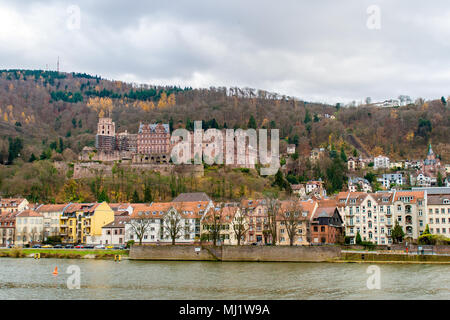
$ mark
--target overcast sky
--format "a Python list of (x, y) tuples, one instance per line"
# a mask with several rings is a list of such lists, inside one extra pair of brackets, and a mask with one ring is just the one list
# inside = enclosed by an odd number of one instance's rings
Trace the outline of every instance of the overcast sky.
[[(307, 100), (333, 103), (364, 100), (368, 96), (377, 101), (396, 97), (401, 94), (432, 99), (450, 95), (450, 4), (448, 0), (421, 1), (363, 0), (319, 0), (315, 1), (283, 0), (276, 1), (254, 0), (199, 1), (195, 0), (165, 1), (113, 1), (109, 0), (81, 1), (1, 1), (0, 2), (0, 68), (54, 69), (59, 55), (61, 71), (89, 73), (111, 79), (142, 83), (199, 87), (222, 86), (254, 87)], [(367, 9), (376, 4), (380, 10), (379, 17), (376, 11)]]

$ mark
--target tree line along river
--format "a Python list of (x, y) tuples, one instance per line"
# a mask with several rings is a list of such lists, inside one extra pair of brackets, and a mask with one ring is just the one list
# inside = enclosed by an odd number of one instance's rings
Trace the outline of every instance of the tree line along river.
[[(421, 264), (417, 265), (387, 264), (379, 264), (380, 278), (380, 289), (368, 289), (367, 280), (371, 275), (367, 271), (369, 264), (349, 263), (263, 263), (241, 262), (201, 262), (135, 261), (125, 260), (120, 262), (84, 259), (34, 259), (0, 258), (0, 299), (450, 299), (450, 267), (446, 265)], [(80, 289), (69, 289), (67, 285), (68, 280), (73, 274), (67, 274), (70, 265), (79, 268)], [(53, 274), (56, 266), (59, 274)]]

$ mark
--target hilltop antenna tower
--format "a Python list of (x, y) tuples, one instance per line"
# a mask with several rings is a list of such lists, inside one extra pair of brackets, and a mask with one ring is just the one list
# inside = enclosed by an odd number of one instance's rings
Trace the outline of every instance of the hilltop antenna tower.
[(59, 57), (58, 55), (57, 62), (57, 71), (59, 74)]

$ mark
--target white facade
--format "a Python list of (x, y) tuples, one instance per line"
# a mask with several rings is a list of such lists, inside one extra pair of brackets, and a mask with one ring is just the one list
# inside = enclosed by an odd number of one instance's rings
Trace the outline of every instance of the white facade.
[(442, 235), (446, 237), (450, 237), (450, 194), (442, 194), (438, 195), (428, 195), (427, 211), (427, 222), (429, 226), (430, 233), (440, 235)]
[(426, 200), (424, 192), (393, 191), (395, 192), (383, 192), (365, 195), (360, 193), (352, 194), (350, 193), (345, 200), (341, 210), (345, 218), (346, 235), (351, 237), (350, 242), (354, 245), (358, 231), (363, 241), (368, 241), (373, 242), (379, 245), (385, 245), (393, 243), (391, 236), (391, 231), (397, 221), (404, 231), (406, 238), (417, 239), (425, 229), (426, 221)]
[(403, 185), (403, 175), (401, 174), (383, 174), (381, 178), (377, 179), (383, 186), (386, 189), (390, 189), (391, 184), (398, 185)]
[(44, 240), (47, 240), (48, 237), (55, 236), (59, 236), (60, 226), (60, 218), (65, 207), (70, 204), (58, 204), (56, 205), (42, 205), (37, 208), (36, 212), (40, 213), (43, 217), (44, 231), (43, 229), (44, 235)]
[(19, 246), (23, 246), (27, 244), (38, 242), (39, 243), (43, 241), (43, 227), (44, 229), (43, 220), (43, 216), (33, 212), (30, 214), (31, 210), (26, 210), (16, 216), (16, 239), (15, 244)]
[[(125, 237), (125, 228), (113, 227), (103, 227), (102, 230), (102, 235), (99, 241), (100, 241), (99, 244), (108, 245), (124, 245), (126, 244)], [(93, 243), (91, 244), (95, 244), (97, 243)]]
[(172, 240), (168, 232), (173, 224), (169, 220), (180, 220), (176, 225), (180, 228), (176, 242), (179, 243), (191, 243), (200, 239), (200, 232), (201, 234), (200, 223), (201, 219), (204, 213), (214, 206), (212, 201), (198, 201), (199, 202), (169, 203), (153, 203), (149, 206), (143, 206), (134, 208), (132, 218), (125, 224), (125, 242), (132, 240), (138, 242), (139, 240), (131, 225), (133, 219), (149, 219), (148, 227), (142, 239), (142, 243), (156, 243), (160, 242), (171, 243)]
[(295, 145), (291, 144), (292, 145), (288, 145), (287, 148), (287, 154), (294, 154), (296, 150), (294, 149), (296, 149)]
[[(151, 218), (147, 229), (143, 236), (142, 243), (156, 243), (162, 241), (161, 236), (161, 218)], [(137, 243), (139, 242), (139, 238), (137, 236), (134, 232), (130, 222), (125, 224), (125, 237), (124, 241), (126, 243), (131, 240), (135, 241)]]
[(374, 168), (375, 170), (382, 169), (389, 169), (390, 167), (390, 161), (388, 157), (382, 156), (381, 155), (374, 158)]

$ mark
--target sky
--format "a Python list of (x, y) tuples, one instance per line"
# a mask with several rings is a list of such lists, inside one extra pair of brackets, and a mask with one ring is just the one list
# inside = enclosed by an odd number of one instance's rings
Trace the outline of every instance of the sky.
[(329, 103), (363, 101), (368, 97), (374, 102), (406, 95), (416, 98), (434, 99), (450, 95), (450, 2), (446, 0), (423, 1), (411, 0), (323, 0), (311, 1), (289, 0), (238, 0), (216, 1), (207, 0), (139, 1), (86, 0), (80, 1), (0, 1), (0, 69), (55, 69), (58, 56), (60, 57), (60, 70), (67, 72), (84, 72), (110, 79), (139, 83), (201, 87), (221, 86), (232, 87), (251, 87), (311, 101)]

